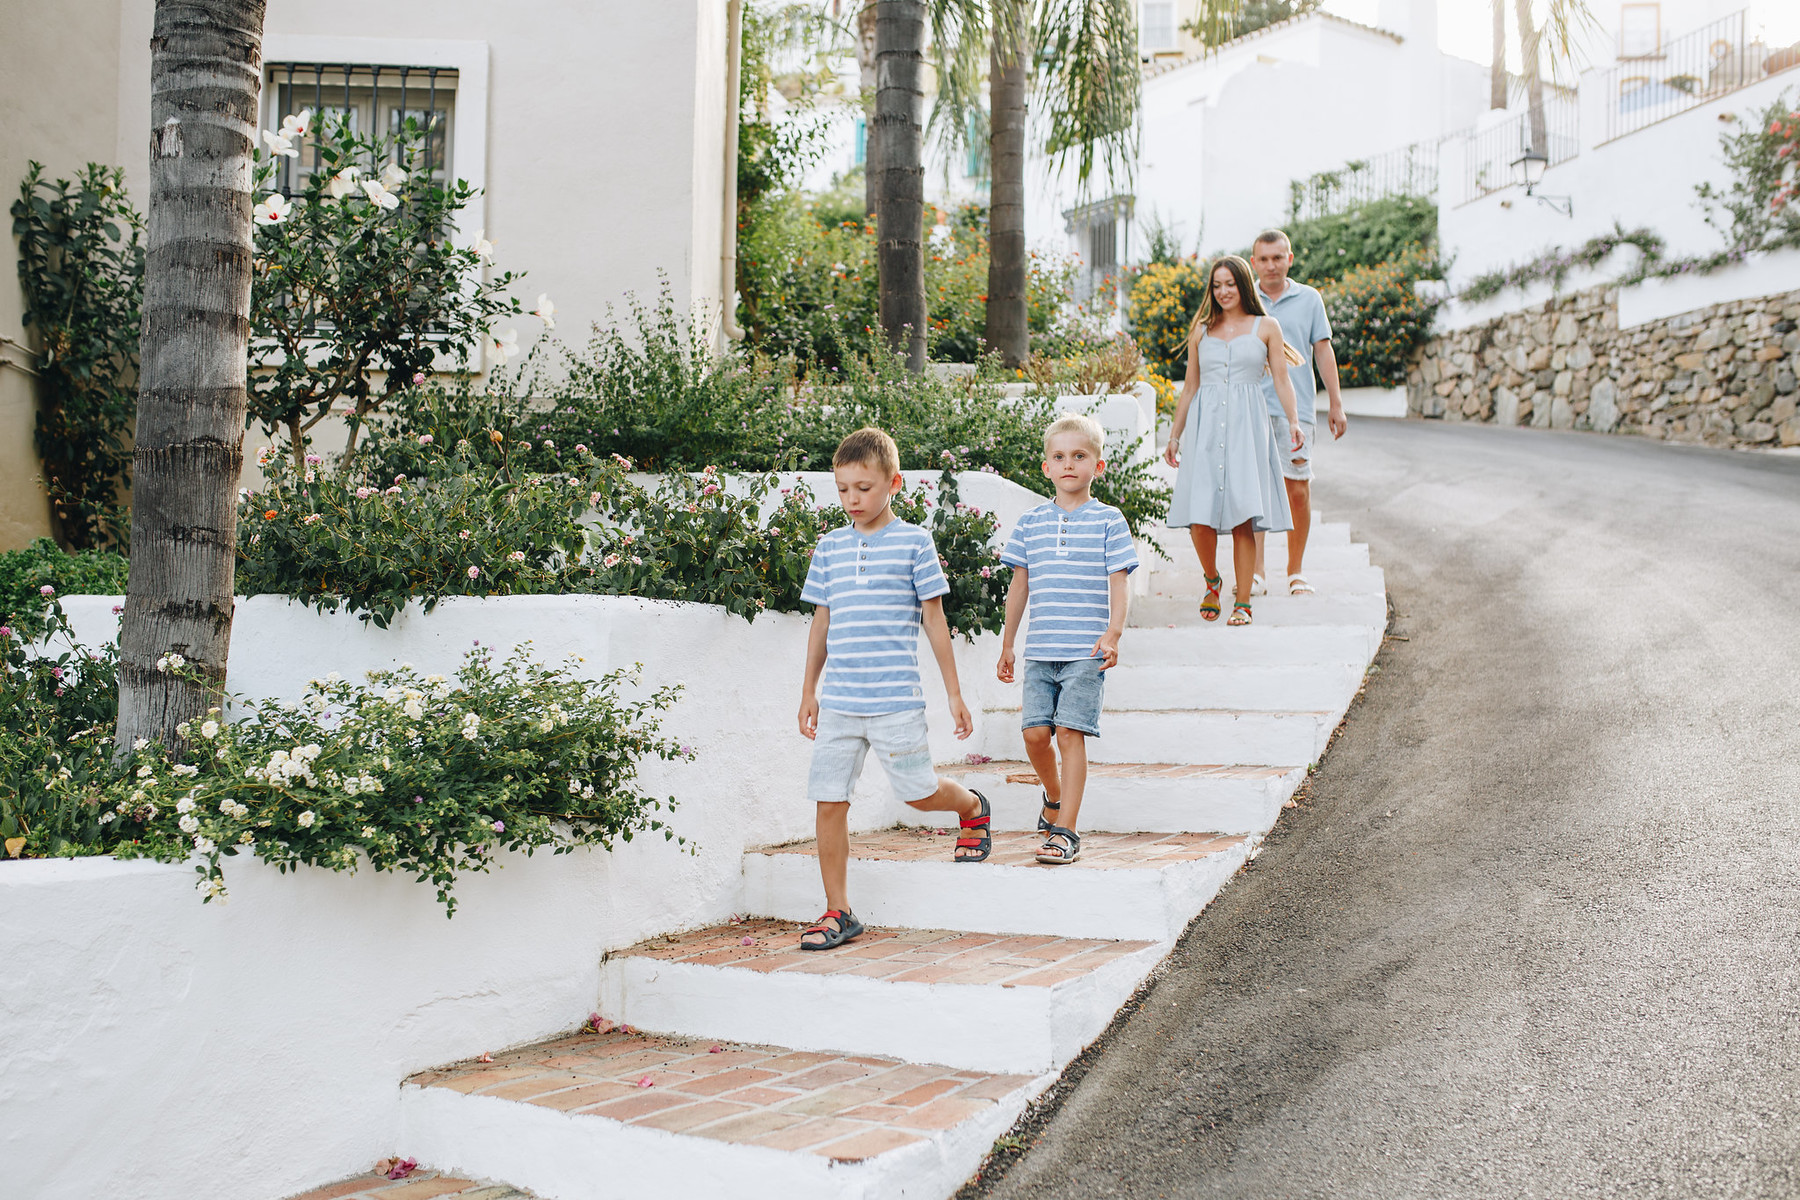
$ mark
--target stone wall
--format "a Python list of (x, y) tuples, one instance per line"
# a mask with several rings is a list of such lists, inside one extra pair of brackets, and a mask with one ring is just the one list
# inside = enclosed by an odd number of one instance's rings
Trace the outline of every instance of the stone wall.
[(1800, 291), (1730, 302), (1622, 330), (1618, 328), (1618, 288), (1604, 285), (1430, 339), (1408, 376), (1409, 416), (1640, 434), (1661, 439), (1719, 445), (1789, 446), (1800, 444), (1796, 381), (1800, 373)]

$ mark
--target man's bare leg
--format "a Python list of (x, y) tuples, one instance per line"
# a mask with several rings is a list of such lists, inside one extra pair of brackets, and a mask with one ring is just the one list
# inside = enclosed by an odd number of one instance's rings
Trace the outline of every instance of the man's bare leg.
[[(1304, 555), (1310, 531), (1310, 480), (1284, 479), (1290, 507), (1293, 528), (1288, 535), (1288, 557), (1287, 574), (1291, 576), (1301, 574)], [(1261, 563), (1261, 535), (1258, 535), (1259, 547), (1258, 559)]]

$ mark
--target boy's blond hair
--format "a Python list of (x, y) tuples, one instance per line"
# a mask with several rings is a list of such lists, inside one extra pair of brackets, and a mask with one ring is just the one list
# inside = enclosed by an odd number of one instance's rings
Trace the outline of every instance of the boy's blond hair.
[(857, 464), (869, 465), (877, 469), (884, 478), (890, 479), (899, 472), (899, 457), (897, 445), (889, 434), (876, 427), (863, 427), (847, 435), (840, 443), (833, 457), (833, 468)]
[(1089, 450), (1098, 458), (1104, 456), (1105, 431), (1103, 426), (1090, 416), (1072, 413), (1062, 413), (1049, 426), (1044, 433), (1044, 453), (1048, 457), (1051, 439), (1060, 434), (1073, 433), (1080, 435)]

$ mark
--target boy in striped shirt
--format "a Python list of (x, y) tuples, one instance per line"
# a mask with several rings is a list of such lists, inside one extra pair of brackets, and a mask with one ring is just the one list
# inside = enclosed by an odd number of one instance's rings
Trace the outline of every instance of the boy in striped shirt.
[(862, 428), (844, 438), (832, 464), (839, 498), (852, 523), (824, 535), (816, 546), (801, 599), (816, 606), (810, 630), (799, 722), (801, 733), (815, 742), (807, 789), (816, 806), (817, 851), (828, 907), (818, 922), (803, 932), (802, 950), (835, 949), (864, 931), (847, 901), (848, 819), (851, 793), (870, 750), (878, 756), (897, 798), (920, 810), (956, 812), (966, 833), (957, 841), (956, 862), (983, 862), (991, 850), (989, 803), (981, 795), (937, 775), (928, 743), (918, 651), (921, 623), (942, 674), (958, 739), (970, 736), (973, 721), (962, 698), (942, 598), (949, 591), (930, 532), (895, 517), (890, 502), (903, 486), (897, 447), (891, 437), (877, 428)]
[(1075, 861), (1081, 850), (1076, 826), (1087, 776), (1085, 738), (1098, 735), (1105, 671), (1118, 662), (1118, 643), (1127, 618), (1127, 576), (1139, 566), (1127, 523), (1120, 511), (1091, 497), (1092, 480), (1104, 472), (1104, 429), (1089, 416), (1063, 414), (1046, 430), (1044, 472), (1057, 488), (1055, 498), (1027, 512), (1013, 528), (1000, 558), (1013, 569), (997, 677), (1010, 684), (1015, 676), (1014, 640), (1028, 602), (1031, 620), (1026, 641), (1022, 725), (1027, 754), (1043, 786), (1043, 809), (1037, 826), (1048, 837), (1036, 855), (1038, 862), (1057, 866)]

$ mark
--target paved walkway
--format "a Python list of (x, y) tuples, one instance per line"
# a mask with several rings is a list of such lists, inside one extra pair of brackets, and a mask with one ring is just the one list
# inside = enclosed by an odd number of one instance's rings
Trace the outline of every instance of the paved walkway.
[(1000, 1180), (973, 1191), (996, 1197), (1370, 1197), (1775, 1197), (1800, 1191), (1800, 460), (1541, 431), (1359, 420), (1345, 443), (1321, 448), (1320, 506), (1353, 526), (1387, 570), (1398, 632), (1299, 810), (1288, 812), (1256, 861), (1193, 927), (1143, 1006), (1064, 1082), (1071, 1090), (1049, 1123), (1021, 1130), (1032, 1149)]

